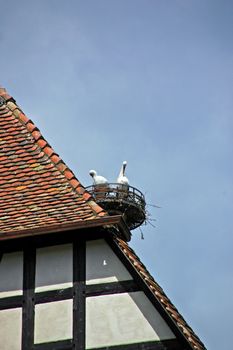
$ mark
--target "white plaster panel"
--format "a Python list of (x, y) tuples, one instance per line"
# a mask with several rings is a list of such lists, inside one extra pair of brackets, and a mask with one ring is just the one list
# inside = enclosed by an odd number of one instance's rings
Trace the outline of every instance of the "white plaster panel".
[(22, 310), (19, 308), (15, 309), (3, 310), (0, 311), (0, 349), (3, 350), (21, 350), (21, 344), (22, 322)]
[(15, 252), (13, 253), (3, 254), (2, 258), (0, 261), (0, 298), (4, 297), (8, 297), (16, 295), (21, 295), (23, 286), (23, 252)]
[(35, 333), (34, 340), (35, 344), (63, 340), (72, 338), (72, 323), (73, 305), (72, 300), (64, 300), (62, 301), (40, 304), (35, 305)]
[(36, 262), (36, 292), (59, 289), (67, 288), (72, 286), (73, 272), (73, 261), (72, 244), (67, 244), (65, 245), (60, 245), (49, 247), (37, 249)]
[(130, 280), (133, 278), (119, 259), (105, 240), (101, 239), (102, 240), (95, 240), (87, 242), (86, 247), (86, 284), (93, 284), (114, 282), (117, 281)]
[(86, 349), (93, 348), (127, 344), (148, 341), (156, 341), (175, 338), (175, 336), (162, 318), (143, 292), (136, 292), (132, 293), (125, 293), (86, 298)]

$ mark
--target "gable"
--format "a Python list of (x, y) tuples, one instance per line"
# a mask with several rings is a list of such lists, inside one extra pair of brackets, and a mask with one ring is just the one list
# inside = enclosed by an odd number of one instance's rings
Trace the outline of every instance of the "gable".
[[(2, 327), (0, 334), (6, 338), (4, 347), (16, 350), (28, 349), (30, 343), (34, 344), (36, 350), (49, 349), (71, 349), (75, 338), (79, 344), (81, 338), (84, 345), (79, 349), (127, 349), (136, 344), (138, 349), (160, 349), (163, 344), (175, 346), (179, 350), (179, 341), (168, 323), (162, 316), (137, 282), (125, 263), (117, 255), (105, 239), (82, 240), (75, 234), (66, 242), (53, 245), (36, 246), (32, 244), (22, 250), (3, 253), (3, 257), (0, 264), (0, 290), (4, 289), (3, 294), (0, 293), (0, 323)], [(17, 275), (16, 284), (8, 282), (4, 284), (7, 274), (13, 278)], [(13, 341), (9, 335), (13, 333), (18, 334)]]
[[(86, 349), (101, 348), (112, 346), (166, 340), (175, 338), (173, 333), (146, 296), (144, 292), (140, 291), (140, 287), (136, 283), (132, 283), (133, 277), (105, 240), (104, 239), (87, 242), (86, 249), (86, 282), (92, 292), (92, 296), (89, 296), (86, 300)], [(103, 288), (108, 289), (108, 293), (103, 296)], [(120, 290), (116, 288), (118, 284), (125, 287)], [(126, 291), (133, 287), (134, 291)], [(98, 288), (98, 284), (101, 284), (101, 288)]]

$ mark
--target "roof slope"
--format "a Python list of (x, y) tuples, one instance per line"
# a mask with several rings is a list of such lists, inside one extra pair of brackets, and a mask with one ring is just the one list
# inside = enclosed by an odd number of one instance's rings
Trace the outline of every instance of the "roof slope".
[(22, 111), (17, 105), (14, 99), (7, 93), (5, 89), (0, 88), (0, 236), (7, 235), (13, 232), (57, 225), (62, 225), (79, 221), (95, 219), (108, 215), (92, 199), (90, 195), (84, 188), (76, 178), (73, 173), (53, 150), (43, 137), (32, 121), (28, 119)]
[(170, 318), (172, 323), (178, 328), (183, 335), (189, 345), (190, 345), (191, 349), (200, 350), (204, 350), (206, 349), (204, 345), (188, 324), (186, 322), (179, 312), (166, 295), (163, 290), (154, 279), (150, 274), (139, 258), (135, 253), (129, 246), (125, 241), (115, 236), (114, 241), (117, 246), (136, 271), (140, 277), (144, 282), (158, 302), (161, 307)]

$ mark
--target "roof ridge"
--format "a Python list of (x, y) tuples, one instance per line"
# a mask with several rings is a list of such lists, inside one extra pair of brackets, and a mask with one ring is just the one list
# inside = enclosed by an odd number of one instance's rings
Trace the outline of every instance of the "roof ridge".
[(40, 131), (36, 126), (31, 119), (28, 118), (17, 104), (15, 100), (8, 94), (5, 88), (0, 87), (0, 95), (5, 101), (7, 106), (12, 113), (27, 129), (30, 134), (34, 139), (37, 145), (43, 153), (44, 153), (48, 156), (49, 160), (53, 163), (56, 168), (66, 179), (69, 184), (76, 193), (83, 198), (83, 199), (89, 206), (93, 212), (97, 217), (108, 215), (94, 200), (92, 196), (89, 193), (78, 180), (75, 175), (72, 171), (59, 156), (45, 139), (42, 135)]
[(192, 329), (187, 323), (183, 317), (167, 296), (163, 290), (158, 284), (153, 277), (146, 268), (134, 251), (128, 244), (127, 242), (118, 237), (113, 237), (117, 244), (126, 256), (136, 270), (142, 278), (151, 291), (155, 296), (159, 302), (171, 318), (176, 324), (179, 329), (193, 349), (198, 350), (204, 350), (206, 349), (203, 343)]

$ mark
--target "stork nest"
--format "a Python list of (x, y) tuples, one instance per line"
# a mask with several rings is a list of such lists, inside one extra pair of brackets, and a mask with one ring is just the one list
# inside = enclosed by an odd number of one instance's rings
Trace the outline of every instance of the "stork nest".
[(130, 230), (132, 230), (142, 225), (146, 218), (146, 209), (145, 211), (146, 204), (144, 195), (137, 189), (131, 186), (127, 185), (123, 185), (116, 183), (108, 183), (110, 184), (88, 186), (86, 189), (92, 196), (97, 203), (111, 215), (116, 215), (118, 214), (123, 215), (124, 219)]

